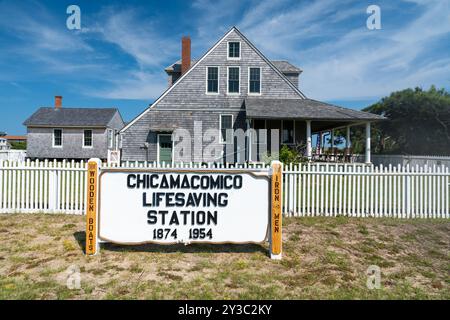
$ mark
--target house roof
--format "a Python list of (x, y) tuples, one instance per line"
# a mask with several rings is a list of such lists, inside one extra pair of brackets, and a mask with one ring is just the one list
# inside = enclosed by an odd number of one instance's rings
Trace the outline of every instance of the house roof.
[(120, 132), (124, 132), (127, 130), (143, 117), (146, 113), (155, 108), (161, 100), (183, 81), (182, 80), (192, 72), (200, 62), (204, 59), (212, 52), (226, 39), (228, 35), (234, 31), (265, 61), (282, 79), (286, 81), (287, 85), (291, 87), (301, 98), (306, 98), (306, 97), (279, 69), (269, 60), (234, 26), (230, 30), (209, 49), (200, 59), (195, 62), (195, 64), (191, 64), (191, 68), (180, 77), (177, 82), (168, 88), (162, 94), (152, 105), (135, 118), (127, 125)]
[[(178, 60), (174, 63), (167, 67), (165, 69), (166, 72), (172, 72), (181, 73), (181, 60), (182, 59)], [(192, 59), (190, 65), (192, 66), (199, 60), (194, 59)]]
[(295, 66), (289, 62), (287, 61), (283, 61), (271, 60), (272, 64), (279, 70), (284, 73), (301, 73), (302, 71), (301, 69)]
[(245, 101), (246, 113), (248, 118), (271, 119), (296, 119), (319, 120), (342, 120), (346, 121), (359, 120), (370, 121), (387, 119), (385, 117), (370, 113), (341, 107), (310, 99), (273, 99), (247, 98)]
[(27, 137), (25, 136), (19, 136), (8, 135), (0, 137), (3, 138), (7, 140), (27, 140)]
[(115, 108), (65, 108), (57, 109), (53, 107), (50, 108), (44, 107), (39, 109), (29, 118), (24, 123), (25, 126), (50, 126), (73, 127), (81, 126), (86, 127), (106, 127), (114, 116), (119, 110)]
[[(301, 69), (295, 66), (289, 62), (285, 61), (271, 60), (271, 62), (277, 69), (283, 73), (301, 73), (302, 71)], [(169, 72), (181, 73), (181, 60), (179, 60), (167, 67), (165, 69), (166, 72), (171, 73)], [(191, 62), (191, 66), (195, 64), (198, 60), (192, 58)]]

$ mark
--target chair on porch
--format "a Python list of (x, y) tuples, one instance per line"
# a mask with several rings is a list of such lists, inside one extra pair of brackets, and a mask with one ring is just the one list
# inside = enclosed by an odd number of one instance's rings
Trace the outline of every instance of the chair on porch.
[(352, 162), (353, 158), (352, 160), (352, 155), (353, 153), (352, 148), (345, 148), (344, 151), (344, 162), (350, 162), (348, 163)]

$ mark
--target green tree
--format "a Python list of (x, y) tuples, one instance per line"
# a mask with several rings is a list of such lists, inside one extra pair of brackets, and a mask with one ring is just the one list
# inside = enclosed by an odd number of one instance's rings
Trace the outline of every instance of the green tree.
[[(450, 155), (450, 94), (444, 89), (436, 89), (433, 85), (428, 91), (417, 88), (394, 92), (388, 97), (383, 98), (378, 102), (362, 110), (385, 116), (389, 120), (379, 122), (372, 125), (372, 149), (374, 153), (430, 155)], [(352, 129), (352, 144), (355, 152), (361, 152), (364, 147), (364, 127)]]
[(26, 142), (11, 142), (10, 145), (11, 145), (11, 149), (16, 150), (26, 150), (27, 148)]

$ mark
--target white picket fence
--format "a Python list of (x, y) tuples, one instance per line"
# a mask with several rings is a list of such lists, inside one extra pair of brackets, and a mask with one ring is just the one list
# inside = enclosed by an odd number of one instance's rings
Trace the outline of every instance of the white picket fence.
[[(443, 167), (400, 167), (378, 167), (361, 164), (314, 164), (289, 165), (283, 167), (283, 213), (287, 216), (336, 216), (340, 215), (358, 217), (434, 218), (449, 218), (450, 178), (449, 168)], [(50, 162), (46, 161), (8, 162), (0, 161), (0, 213), (52, 213), (85, 214), (87, 166), (86, 162)], [(127, 162), (122, 164), (122, 168), (181, 168), (201, 168), (200, 164), (187, 163), (174, 165), (163, 165), (152, 163)], [(251, 169), (265, 167), (261, 165), (226, 165), (208, 164), (207, 167), (224, 169), (231, 168)]]
[[(376, 167), (381, 165), (386, 166), (390, 165), (397, 166), (397, 165), (414, 167), (417, 165), (422, 166), (426, 166), (431, 167), (435, 165), (438, 166), (444, 166), (450, 168), (450, 156), (426, 155), (386, 155), (373, 154), (371, 157), (371, 161)], [(355, 155), (355, 162), (365, 162), (365, 155)]]
[(443, 166), (423, 167), (417, 166), (413, 167), (391, 166), (386, 167), (360, 164), (307, 164), (305, 165), (290, 165), (284, 168), (284, 203), (283, 214), (290, 216), (333, 216), (374, 217), (417, 218), (449, 218), (450, 178), (449, 169)]

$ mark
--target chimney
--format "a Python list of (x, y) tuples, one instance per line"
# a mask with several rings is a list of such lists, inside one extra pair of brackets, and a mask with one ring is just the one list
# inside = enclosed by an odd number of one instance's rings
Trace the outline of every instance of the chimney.
[(61, 109), (62, 107), (62, 96), (55, 96), (55, 109)]
[(182, 51), (181, 72), (182, 76), (190, 67), (191, 61), (191, 40), (189, 36), (184, 36), (182, 39)]

